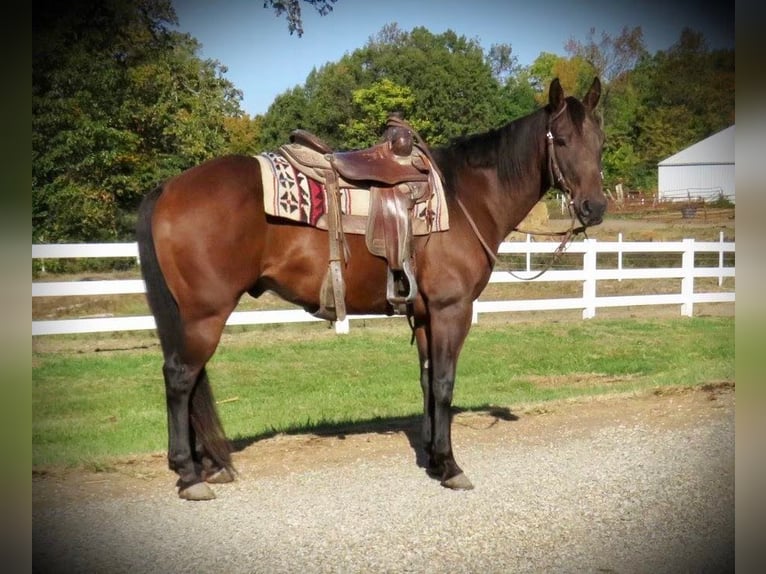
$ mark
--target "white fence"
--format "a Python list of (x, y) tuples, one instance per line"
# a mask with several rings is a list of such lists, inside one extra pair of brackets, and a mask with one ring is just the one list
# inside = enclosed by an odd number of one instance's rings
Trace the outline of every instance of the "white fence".
[(727, 196), (722, 187), (713, 187), (709, 188), (695, 188), (673, 189), (662, 190), (659, 194), (661, 201), (678, 202), (701, 201), (708, 202), (712, 202), (724, 198), (730, 200), (734, 199), (732, 195)]
[[(582, 296), (569, 298), (492, 301), (479, 300), (474, 303), (473, 319), (476, 323), (480, 313), (572, 309), (581, 309), (584, 320), (594, 317), (598, 308), (650, 305), (679, 305), (683, 316), (693, 316), (693, 306), (698, 303), (735, 302), (735, 292), (695, 292), (695, 278), (713, 277), (718, 279), (718, 286), (726, 278), (735, 276), (735, 267), (725, 265), (724, 253), (735, 253), (735, 242), (725, 242), (722, 233), (719, 242), (698, 242), (693, 239), (671, 242), (623, 242), (620, 237), (614, 242), (589, 240), (571, 243), (565, 253), (582, 254), (582, 268), (565, 270), (551, 269), (533, 282), (577, 281), (582, 283)], [(150, 316), (100, 317), (32, 321), (32, 336), (43, 335), (155, 329), (154, 319)], [(144, 293), (144, 282), (139, 280), (122, 280), (51, 282), (32, 282), (32, 297), (109, 295)], [(113, 244), (64, 244), (32, 246), (32, 259), (138, 257), (137, 245), (133, 243)], [(506, 242), (500, 245), (499, 254), (523, 254), (526, 258), (525, 270), (494, 271), (489, 283), (507, 283), (520, 282), (537, 274), (531, 266), (533, 255), (546, 254), (550, 257), (558, 246), (558, 242), (533, 242), (528, 238), (527, 242)], [(679, 293), (612, 296), (597, 296), (597, 281), (634, 279), (653, 280), (671, 278), (682, 280)], [(229, 318), (226, 325), (245, 325), (321, 321), (301, 309), (236, 311)], [(681, 267), (623, 268), (623, 255), (636, 253), (681, 253)], [(718, 254), (718, 266), (695, 267), (695, 253), (712, 253)], [(597, 268), (599, 253), (617, 254), (616, 267)], [(336, 333), (348, 333), (349, 321), (335, 323)], [(361, 315), (349, 319), (387, 318), (385, 315)]]

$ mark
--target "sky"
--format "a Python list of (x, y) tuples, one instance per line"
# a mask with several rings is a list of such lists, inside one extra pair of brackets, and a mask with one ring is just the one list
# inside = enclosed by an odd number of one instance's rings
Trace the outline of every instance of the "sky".
[(310, 71), (364, 46), (386, 24), (395, 23), (405, 32), (421, 25), (436, 35), (448, 30), (478, 41), (486, 53), (492, 44), (509, 43), (521, 66), (530, 65), (542, 51), (567, 56), (564, 46), (571, 37), (585, 43), (591, 28), (596, 28), (596, 40), (605, 32), (615, 38), (625, 28), (641, 27), (647, 49), (652, 53), (669, 48), (677, 41), (684, 26), (702, 32), (711, 48), (734, 48), (734, 3), (723, 1), (711, 3), (688, 0), (640, 0), (629, 2), (618, 0), (387, 0), (337, 0), (328, 16), (320, 16), (312, 6), (301, 1), (304, 35), (289, 34), (285, 16), (277, 17), (271, 8), (263, 8), (263, 0), (172, 0), (179, 22), (178, 31), (189, 33), (201, 43), (200, 57), (217, 60), (228, 69), (224, 76), (243, 92), (242, 109), (251, 116), (265, 113), (277, 95), (304, 83)]

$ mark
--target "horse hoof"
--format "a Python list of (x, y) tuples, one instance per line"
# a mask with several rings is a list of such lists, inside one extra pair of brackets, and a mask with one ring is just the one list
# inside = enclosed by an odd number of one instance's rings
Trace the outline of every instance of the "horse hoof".
[(474, 486), (464, 473), (460, 473), (448, 479), (441, 482), (442, 486), (455, 490), (470, 490), (474, 488)]
[(217, 498), (214, 492), (205, 482), (198, 482), (186, 488), (179, 490), (178, 496), (184, 500), (199, 501), (211, 500)]
[(210, 475), (205, 478), (206, 483), (219, 484), (228, 483), (234, 481), (234, 476), (230, 470), (226, 468), (222, 468)]

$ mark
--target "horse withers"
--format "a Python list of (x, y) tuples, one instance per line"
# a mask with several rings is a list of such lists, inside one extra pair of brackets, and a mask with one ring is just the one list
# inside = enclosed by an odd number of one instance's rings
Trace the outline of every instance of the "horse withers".
[[(212, 159), (175, 176), (148, 194), (140, 207), (137, 234), (142, 272), (162, 349), (167, 408), (169, 468), (177, 473), (178, 496), (191, 500), (206, 500), (216, 496), (208, 484), (234, 480), (231, 450), (214, 404), (206, 366), (216, 349), (227, 319), (244, 293), (257, 297), (268, 290), (314, 314), (320, 306), (319, 295), (328, 262), (327, 231), (270, 217), (264, 209), (262, 171), (254, 157), (234, 155)], [(449, 229), (413, 239), (414, 270), (418, 291), (409, 313), (419, 356), (423, 403), (422, 442), (428, 458), (428, 472), (448, 488), (467, 489), (473, 486), (454, 458), (451, 435), (451, 409), (457, 361), (471, 324), (472, 305), (489, 281), (499, 245), (552, 186), (568, 194), (576, 216), (585, 227), (600, 223), (608, 203), (602, 189), (601, 158), (604, 135), (593, 112), (600, 98), (601, 84), (597, 77), (582, 100), (566, 95), (557, 79), (550, 84), (548, 105), (496, 129), (465, 137), (430, 151), (443, 177), (449, 220)], [(383, 259), (370, 253), (362, 235), (345, 236), (348, 253), (343, 271), (347, 314), (390, 314), (394, 312), (386, 296), (387, 267)]]

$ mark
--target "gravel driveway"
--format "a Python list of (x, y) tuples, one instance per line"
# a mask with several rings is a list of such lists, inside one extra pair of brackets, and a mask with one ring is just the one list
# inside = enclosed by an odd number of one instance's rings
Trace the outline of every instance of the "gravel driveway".
[(448, 491), (426, 475), (414, 446), (417, 424), (371, 432), (340, 432), (327, 436), (280, 436), (251, 444), (234, 455), (240, 475), (236, 483), (214, 486), (219, 498), (202, 504), (178, 500), (162, 454), (120, 463), (112, 473), (87, 473), (71, 471), (37, 472), (33, 478), (33, 571), (79, 573), (253, 573), (386, 572), (505, 573), (528, 572), (595, 573), (734, 572), (734, 388), (728, 384), (699, 390), (590, 400), (523, 408), (498, 418), (497, 413), (462, 414), (456, 417), (453, 434), (457, 458), (477, 488), (467, 492)]

